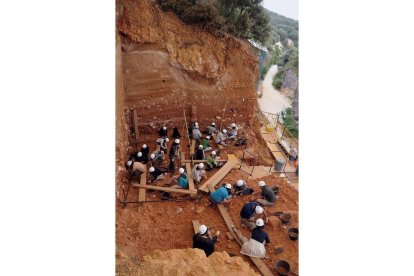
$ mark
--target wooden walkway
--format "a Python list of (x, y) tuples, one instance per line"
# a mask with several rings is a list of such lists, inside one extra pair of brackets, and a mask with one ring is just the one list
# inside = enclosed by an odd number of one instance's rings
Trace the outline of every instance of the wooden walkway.
[(219, 182), (222, 179), (241, 161), (233, 154), (229, 154), (228, 157), (228, 162), (223, 166), (213, 175), (202, 185), (199, 188), (199, 190), (204, 192), (208, 192), (210, 186), (214, 188)]

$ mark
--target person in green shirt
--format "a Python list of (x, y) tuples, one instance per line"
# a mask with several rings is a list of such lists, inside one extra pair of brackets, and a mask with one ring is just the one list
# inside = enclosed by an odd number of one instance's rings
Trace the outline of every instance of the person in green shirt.
[(202, 147), (203, 145), (204, 152), (212, 151), (212, 148), (209, 142), (210, 136), (205, 136), (207, 137), (203, 139), (201, 143)]
[(210, 156), (207, 157), (207, 170), (210, 171), (214, 168), (219, 167), (223, 166), (222, 165), (219, 161), (217, 156), (216, 151), (212, 151)]

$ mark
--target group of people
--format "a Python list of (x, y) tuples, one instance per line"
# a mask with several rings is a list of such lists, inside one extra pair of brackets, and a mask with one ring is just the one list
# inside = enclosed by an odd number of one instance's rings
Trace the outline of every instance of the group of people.
[[(232, 229), (237, 236), (242, 242), (242, 247), (240, 253), (250, 256), (261, 258), (265, 257), (266, 253), (265, 245), (269, 245), (270, 241), (268, 234), (264, 230), (264, 226), (268, 221), (268, 217), (264, 206), (271, 206), (275, 204), (276, 198), (274, 191), (266, 185), (264, 181), (259, 181), (258, 185), (261, 190), (260, 196), (254, 201), (245, 203), (240, 212), (240, 221), (242, 226), (248, 228), (251, 232), (251, 237), (247, 238), (232, 225)], [(229, 183), (223, 185), (218, 189), (210, 194), (209, 200), (211, 204), (215, 205), (219, 203), (223, 203), (226, 204), (230, 202), (231, 197), (239, 196), (247, 194), (251, 194), (254, 191), (248, 187), (245, 181), (239, 179), (233, 186)], [(208, 256), (214, 252), (214, 246), (219, 235), (219, 230), (214, 237), (212, 236), (207, 226), (201, 225), (198, 232), (193, 237), (193, 248), (203, 249), (207, 256)]]
[[(227, 129), (225, 128), (219, 130), (216, 126), (215, 122), (212, 122), (211, 125), (207, 126), (205, 130), (202, 132), (200, 129), (198, 122), (196, 122), (190, 126), (189, 129), (190, 138), (196, 140), (196, 146), (202, 145), (204, 151), (210, 151), (213, 149), (209, 143), (210, 138), (215, 135), (215, 143), (224, 146), (228, 146), (227, 140), (236, 140), (238, 133), (238, 127), (236, 123), (232, 123)], [(204, 132), (207, 136), (203, 139), (202, 139)]]

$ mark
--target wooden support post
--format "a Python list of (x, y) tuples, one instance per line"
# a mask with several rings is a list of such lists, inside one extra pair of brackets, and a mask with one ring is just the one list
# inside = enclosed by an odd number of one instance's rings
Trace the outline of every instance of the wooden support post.
[(138, 122), (137, 113), (135, 109), (134, 109), (132, 114), (133, 116), (134, 132), (135, 144), (135, 148), (137, 152), (138, 150), (138, 141), (139, 135)]
[[(145, 189), (141, 188), (139, 190), (139, 197), (138, 201), (141, 202), (145, 201), (146, 191)], [(142, 172), (141, 175), (140, 183), (141, 185), (145, 185), (146, 183), (146, 172)], [(133, 186), (135, 186), (134, 183)]]
[(189, 188), (190, 191), (196, 191), (196, 190), (193, 179), (191, 176), (192, 171), (191, 168), (190, 163), (186, 163), (186, 168), (188, 180)]

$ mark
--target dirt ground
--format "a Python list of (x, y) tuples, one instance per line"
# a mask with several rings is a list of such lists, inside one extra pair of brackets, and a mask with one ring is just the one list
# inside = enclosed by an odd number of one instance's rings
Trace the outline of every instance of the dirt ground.
[[(136, 259), (137, 264), (146, 255), (150, 254), (155, 250), (166, 250), (176, 248), (191, 248), (193, 232), (192, 220), (199, 220), (201, 224), (206, 224), (214, 231), (220, 230), (222, 233), (216, 246), (216, 251), (225, 251), (233, 253), (247, 261), (255, 271), (259, 272), (248, 258), (239, 254), (240, 248), (236, 241), (231, 241), (226, 237), (227, 227), (217, 207), (207, 207), (208, 195), (203, 193), (200, 203), (183, 195), (177, 196), (184, 201), (161, 201), (160, 191), (147, 192), (146, 203), (131, 203), (124, 208), (122, 203), (116, 204), (116, 239), (117, 251)], [(282, 259), (289, 262), (293, 271), (298, 271), (298, 241), (290, 241), (287, 232), (289, 227), (298, 227), (298, 191), (281, 179), (273, 175), (253, 180), (249, 179), (249, 175), (239, 170), (233, 169), (220, 183), (234, 183), (239, 179), (244, 179), (250, 187), (259, 192), (257, 181), (264, 180), (270, 187), (275, 185), (280, 188), (276, 205), (264, 208), (268, 214), (276, 212), (289, 212), (293, 217), (289, 225), (283, 225), (278, 217), (270, 215), (270, 223), (265, 226), (265, 230), (269, 235), (271, 242), (266, 248), (268, 259), (263, 260), (272, 270), (276, 261)], [(241, 230), (244, 235), (250, 236), (250, 230), (241, 227), (240, 223), (239, 214), (243, 204), (253, 199), (253, 196), (232, 198), (228, 211), (237, 228)], [(262, 146), (260, 140), (253, 131), (249, 130), (245, 132), (251, 141), (247, 148), (255, 153), (261, 153), (262, 157), (258, 163), (266, 163), (267, 156), (270, 158), (267, 148)], [(226, 152), (234, 153), (241, 159), (244, 149), (233, 146), (222, 151), (222, 157), (226, 158)], [(127, 201), (138, 201), (138, 188), (131, 188)], [(153, 141), (157, 134), (141, 135), (143, 141)], [(188, 157), (190, 152), (185, 139), (181, 139), (182, 147)], [(274, 252), (276, 247), (283, 247), (283, 252), (278, 254)], [(118, 256), (117, 252), (117, 271), (121, 270)], [(147, 143), (151, 151), (155, 148), (155, 144)], [(214, 174), (217, 170), (208, 173), (208, 177)], [(121, 191), (119, 199), (123, 199)]]

